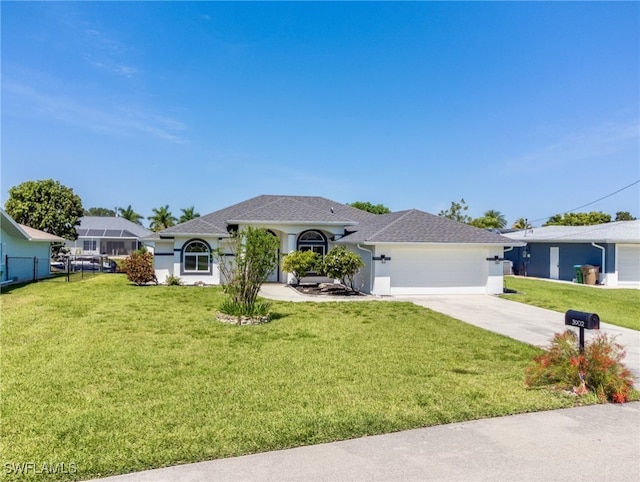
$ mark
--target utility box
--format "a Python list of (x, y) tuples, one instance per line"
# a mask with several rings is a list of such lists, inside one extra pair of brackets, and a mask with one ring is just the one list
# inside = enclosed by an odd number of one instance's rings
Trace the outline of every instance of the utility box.
[(600, 326), (599, 327), (600, 321), (598, 314), (584, 312), (573, 310), (568, 310), (565, 314), (565, 325), (572, 326), (585, 329), (592, 329), (599, 330)]

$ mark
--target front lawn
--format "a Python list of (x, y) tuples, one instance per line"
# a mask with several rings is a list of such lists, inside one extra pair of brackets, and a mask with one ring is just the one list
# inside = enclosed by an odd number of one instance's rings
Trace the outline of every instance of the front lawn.
[(640, 290), (630, 289), (608, 289), (577, 284), (562, 283), (543, 280), (511, 276), (505, 276), (506, 287), (519, 293), (506, 295), (507, 299), (524, 303), (564, 313), (570, 309), (595, 313), (599, 315), (600, 321), (623, 327), (640, 330)]
[[(20, 463), (65, 464), (78, 472), (47, 475), (45, 479), (84, 479), (172, 465), (350, 438), (459, 421), (572, 406), (574, 399), (544, 390), (527, 390), (524, 386), (524, 368), (540, 350), (411, 304), (373, 301), (356, 303), (272, 303), (276, 318), (266, 325), (245, 327), (223, 324), (213, 319), (223, 294), (219, 288), (167, 286), (134, 287), (121, 275), (104, 275), (72, 283), (59, 279), (14, 288), (2, 294), (1, 358), (1, 461), (4, 472)], [(19, 480), (43, 480), (43, 476), (32, 471)]]

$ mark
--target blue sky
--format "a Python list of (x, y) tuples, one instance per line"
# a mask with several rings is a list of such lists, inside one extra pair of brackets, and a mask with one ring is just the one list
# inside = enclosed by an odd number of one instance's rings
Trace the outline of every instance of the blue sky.
[[(74, 189), (86, 207), (131, 206), (146, 217), (152, 208), (168, 204), (174, 214), (191, 205), (202, 215), (260, 194), (320, 195), (344, 203), (358, 200), (384, 204), (394, 211), (416, 208), (435, 214), (464, 197), (474, 218), (491, 208), (502, 212), (510, 223), (521, 216), (540, 224), (552, 215), (595, 201), (640, 179), (640, 8), (639, 2), (346, 3), (206, 2), (2, 2), (1, 202), (6, 202), (9, 188), (26, 180), (53, 178)], [(640, 183), (580, 210), (628, 211), (640, 218)]]

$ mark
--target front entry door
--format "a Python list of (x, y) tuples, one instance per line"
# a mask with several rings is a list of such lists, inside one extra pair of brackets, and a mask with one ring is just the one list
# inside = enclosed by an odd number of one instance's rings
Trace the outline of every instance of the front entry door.
[(550, 274), (550, 279), (559, 280), (559, 247), (550, 247), (550, 268), (549, 266)]

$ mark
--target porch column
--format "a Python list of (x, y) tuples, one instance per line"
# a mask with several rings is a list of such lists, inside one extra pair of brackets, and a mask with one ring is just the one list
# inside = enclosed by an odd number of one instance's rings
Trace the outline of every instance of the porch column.
[[(289, 233), (287, 235), (288, 239), (287, 254), (296, 250), (296, 246), (297, 234), (293, 233)], [(286, 273), (286, 283), (289, 284), (293, 283), (294, 277), (292, 273)]]

